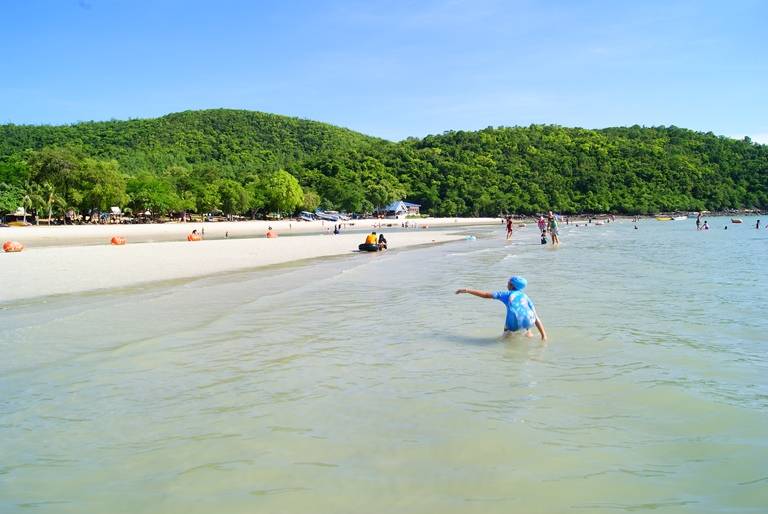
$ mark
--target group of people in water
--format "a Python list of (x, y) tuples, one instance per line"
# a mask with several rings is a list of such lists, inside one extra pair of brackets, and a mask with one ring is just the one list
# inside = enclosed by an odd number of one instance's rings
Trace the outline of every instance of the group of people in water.
[(541, 244), (543, 245), (547, 244), (547, 234), (549, 234), (551, 240), (551, 244), (555, 246), (560, 244), (559, 237), (559, 230), (557, 218), (550, 210), (546, 219), (541, 215), (537, 223), (541, 234)]
[[(697, 231), (702, 230), (709, 230), (708, 220), (704, 220), (703, 225), (702, 224), (702, 214), (700, 211), (697, 215), (696, 220), (696, 225)], [(727, 225), (726, 228), (727, 230)]]
[[(697, 231), (704, 230), (709, 230), (710, 226), (707, 220), (704, 220), (702, 225), (702, 213), (698, 213), (696, 219), (696, 227)], [(754, 229), (760, 230), (761, 220), (757, 218)], [(738, 219), (732, 219), (731, 222), (734, 223), (742, 223), (742, 220)], [(727, 223), (723, 228), (725, 230), (729, 229)], [(768, 226), (765, 227), (768, 228)]]
[[(482, 298), (499, 300), (506, 305), (506, 315), (504, 329), (504, 336), (518, 333), (522, 333), (529, 337), (534, 336), (531, 329), (535, 326), (543, 340), (547, 339), (546, 331), (542, 322), (537, 313), (533, 302), (523, 291), (527, 285), (527, 280), (520, 276), (511, 276), (507, 283), (507, 289), (493, 292), (464, 288), (456, 290), (455, 294), (468, 294)], [(537, 224), (541, 234), (541, 244), (547, 244), (547, 233), (551, 236), (553, 245), (559, 244), (558, 223), (556, 218), (550, 210), (546, 218), (543, 216), (539, 217)], [(508, 216), (505, 220), (506, 226), (506, 239), (511, 239), (513, 231), (513, 218)], [(706, 220), (701, 220), (701, 212), (696, 219), (697, 230), (709, 230), (710, 226)], [(761, 220), (757, 218), (754, 228), (758, 231), (761, 227)], [(634, 217), (633, 222), (637, 222), (640, 217)], [(737, 219), (732, 223), (741, 223), (741, 220)], [(724, 228), (728, 228), (727, 224)]]
[[(540, 216), (537, 222), (538, 228), (541, 234), (541, 244), (543, 245), (547, 244), (548, 240), (547, 235), (549, 234), (552, 246), (560, 245), (559, 234), (559, 227), (557, 218), (552, 211), (549, 211), (547, 217)], [(506, 219), (506, 239), (511, 240), (514, 230), (512, 217), (508, 216)]]

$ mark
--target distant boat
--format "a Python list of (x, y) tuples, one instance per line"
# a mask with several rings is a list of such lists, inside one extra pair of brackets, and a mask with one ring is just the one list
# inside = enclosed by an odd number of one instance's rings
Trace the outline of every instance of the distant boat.
[(299, 216), (301, 220), (308, 221), (313, 221), (315, 220), (315, 216), (310, 212), (306, 211), (302, 211)]
[(736, 224), (740, 224), (744, 221), (738, 218), (732, 218), (731, 221), (731, 223)]
[(671, 217), (662, 216), (660, 217), (656, 217), (656, 220), (659, 221), (671, 221), (674, 219)]
[(673, 218), (674, 221), (678, 221), (687, 220), (688, 218), (688, 216), (678, 216)]
[(340, 216), (337, 212), (333, 211), (315, 211), (315, 217), (320, 220), (331, 221), (335, 222), (340, 220)]
[(314, 215), (317, 219), (336, 222), (339, 221), (347, 221), (351, 218), (348, 215), (341, 214), (337, 211), (321, 211), (317, 210)]

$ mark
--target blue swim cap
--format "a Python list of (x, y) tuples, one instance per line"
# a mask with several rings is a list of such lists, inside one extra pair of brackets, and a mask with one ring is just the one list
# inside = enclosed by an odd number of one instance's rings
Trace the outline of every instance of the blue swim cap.
[(508, 284), (511, 284), (517, 291), (524, 289), (527, 285), (527, 280), (524, 278), (520, 276), (513, 276), (509, 279)]

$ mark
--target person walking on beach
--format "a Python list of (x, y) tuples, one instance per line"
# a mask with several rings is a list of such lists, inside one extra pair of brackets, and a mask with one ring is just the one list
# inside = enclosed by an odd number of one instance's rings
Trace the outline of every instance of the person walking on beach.
[(498, 300), (505, 304), (507, 310), (504, 329), (504, 335), (510, 335), (523, 330), (525, 335), (529, 337), (533, 335), (530, 329), (535, 325), (540, 334), (542, 340), (546, 342), (547, 336), (544, 326), (537, 314), (533, 302), (523, 291), (527, 285), (527, 280), (520, 276), (512, 276), (508, 281), (506, 291), (489, 292), (464, 288), (456, 290), (455, 294), (470, 294), (481, 298)]
[(549, 230), (552, 245), (559, 245), (559, 231), (558, 224), (556, 218), (550, 210), (548, 218), (548, 232)]

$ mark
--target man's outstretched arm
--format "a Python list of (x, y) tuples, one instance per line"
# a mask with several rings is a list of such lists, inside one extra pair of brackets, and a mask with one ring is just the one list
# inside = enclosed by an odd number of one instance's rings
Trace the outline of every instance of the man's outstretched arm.
[(489, 299), (493, 299), (493, 294), (489, 292), (471, 289), (462, 288), (457, 290), (455, 294), (467, 293), (479, 297)]

